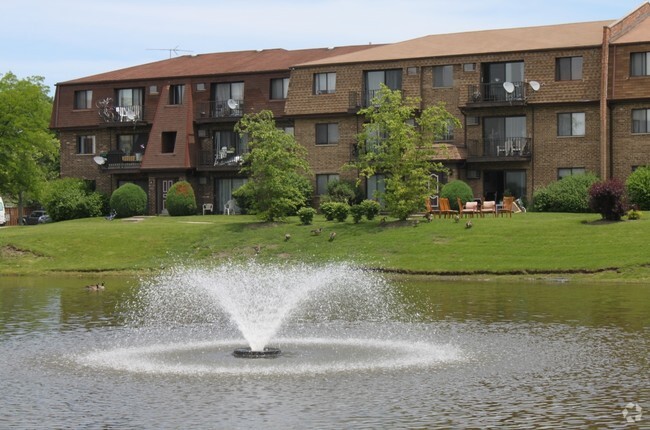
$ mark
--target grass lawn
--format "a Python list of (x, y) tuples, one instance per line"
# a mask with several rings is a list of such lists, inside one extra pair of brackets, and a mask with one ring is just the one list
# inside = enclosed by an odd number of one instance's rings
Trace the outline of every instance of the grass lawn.
[[(0, 274), (43, 274), (53, 272), (149, 272), (183, 262), (255, 258), (267, 261), (303, 261), (308, 262), (349, 261), (371, 268), (437, 275), (570, 276), (579, 279), (585, 271), (590, 278), (648, 282), (650, 278), (650, 255), (647, 251), (650, 234), (650, 221), (645, 219), (612, 223), (602, 222), (596, 214), (524, 213), (506, 217), (473, 218), (473, 228), (467, 229), (464, 222), (435, 218), (430, 224), (421, 218), (418, 223), (376, 219), (359, 223), (326, 221), (318, 215), (310, 226), (301, 225), (296, 217), (277, 223), (263, 223), (251, 216), (142, 217), (137, 220), (93, 218), (32, 226), (0, 228)], [(323, 232), (317, 236), (311, 232), (321, 226)], [(333, 241), (329, 240), (331, 232), (337, 233)]]

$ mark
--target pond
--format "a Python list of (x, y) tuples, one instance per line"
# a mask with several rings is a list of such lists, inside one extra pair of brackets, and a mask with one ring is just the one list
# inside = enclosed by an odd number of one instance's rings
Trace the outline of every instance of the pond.
[(382, 278), (381, 282), (396, 293), (388, 303), (400, 311), (379, 315), (365, 311), (366, 303), (358, 297), (336, 296), (336, 309), (313, 302), (298, 306), (272, 340), (284, 353), (275, 359), (237, 359), (230, 351), (243, 343), (238, 327), (219, 311), (206, 311), (206, 299), (196, 300), (197, 309), (168, 312), (163, 307), (189, 308), (187, 296), (175, 296), (156, 308), (142, 290), (158, 286), (150, 280), (109, 277), (104, 291), (88, 291), (83, 286), (95, 280), (50, 276), (41, 278), (0, 277), (0, 334), (1, 428), (259, 428), (478, 428), (501, 427), (534, 428), (623, 428), (630, 422), (650, 429), (650, 285), (583, 284), (564, 282), (497, 283)]

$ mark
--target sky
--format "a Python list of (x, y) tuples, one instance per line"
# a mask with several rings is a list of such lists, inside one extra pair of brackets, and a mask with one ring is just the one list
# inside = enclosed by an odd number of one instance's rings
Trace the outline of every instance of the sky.
[(381, 0), (57, 0), (0, 0), (0, 75), (11, 72), (21, 78), (43, 76), (52, 96), (56, 83), (182, 55), (278, 48), (297, 49), (398, 42), (432, 34), (618, 19), (640, 6), (643, 0)]

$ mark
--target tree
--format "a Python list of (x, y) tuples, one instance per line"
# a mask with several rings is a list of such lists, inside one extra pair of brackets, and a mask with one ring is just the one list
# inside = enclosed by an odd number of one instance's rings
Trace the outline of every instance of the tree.
[(272, 112), (265, 110), (258, 113), (245, 115), (238, 123), (234, 129), (242, 135), (247, 135), (248, 139), (249, 153), (245, 155), (241, 172), (247, 175), (249, 180), (234, 193), (235, 199), (239, 195), (246, 196), (251, 207), (264, 221), (274, 221), (295, 213), (301, 207), (307, 204), (307, 197), (305, 193), (305, 184), (310, 184), (306, 176), (309, 174), (309, 166), (306, 160), (306, 149), (296, 142), (293, 136), (276, 127)]
[(402, 220), (406, 219), (410, 214), (421, 210), (428, 195), (432, 180), (431, 173), (445, 170), (441, 163), (433, 161), (438, 151), (434, 143), (437, 137), (444, 135), (450, 127), (460, 127), (460, 122), (448, 112), (442, 103), (428, 107), (416, 116), (416, 107), (421, 101), (417, 98), (402, 98), (401, 92), (382, 85), (381, 89), (371, 102), (369, 107), (360, 110), (359, 114), (365, 116), (367, 121), (358, 137), (358, 158), (349, 165), (359, 170), (360, 177), (368, 178), (376, 174), (383, 174), (385, 178), (385, 191), (382, 197), (390, 214)]
[(41, 77), (30, 77), (20, 80), (10, 72), (0, 77), (0, 193), (12, 196), (19, 199), (19, 217), (22, 218), (23, 197), (25, 193), (37, 196), (43, 184), (57, 173), (58, 142), (48, 128), (53, 103), (48, 95), (49, 90)]

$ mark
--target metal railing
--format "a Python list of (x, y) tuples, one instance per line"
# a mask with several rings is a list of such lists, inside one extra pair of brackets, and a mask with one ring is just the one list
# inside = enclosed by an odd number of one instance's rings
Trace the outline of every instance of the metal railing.
[(112, 106), (110, 103), (110, 98), (109, 101), (104, 103), (98, 103), (98, 115), (107, 123), (133, 123), (144, 120), (144, 105), (138, 105)]
[(246, 151), (231, 150), (225, 149), (227, 150), (203, 150), (199, 151), (199, 166), (204, 167), (236, 167), (241, 166), (243, 160), (243, 156), (248, 152)]
[(244, 100), (238, 100), (230, 99), (228, 100), (219, 100), (199, 103), (196, 117), (200, 119), (203, 118), (219, 118), (242, 117), (244, 113)]
[(479, 140), (470, 140), (467, 142), (468, 156), (473, 157), (496, 157), (505, 158), (530, 157), (532, 152), (532, 139), (525, 137), (511, 137), (509, 138), (495, 138)]
[(512, 86), (507, 91), (503, 83), (490, 83), (472, 84), (468, 86), (468, 103), (503, 103), (522, 102), (526, 100), (526, 82), (511, 82)]

